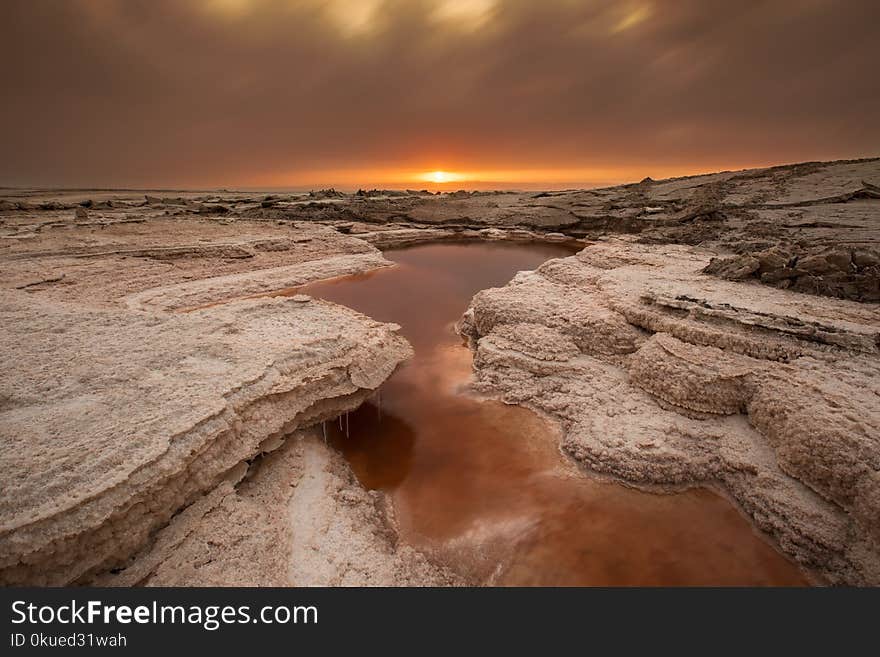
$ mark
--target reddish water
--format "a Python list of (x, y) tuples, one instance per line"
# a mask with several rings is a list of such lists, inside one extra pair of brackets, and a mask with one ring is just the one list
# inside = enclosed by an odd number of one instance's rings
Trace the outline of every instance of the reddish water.
[(363, 485), (389, 492), (393, 497), (403, 539), (469, 567), (473, 575), (506, 585), (799, 585), (807, 582), (796, 567), (768, 544), (727, 500), (704, 488), (670, 495), (645, 493), (586, 475), (558, 452), (555, 430), (528, 410), (475, 398), (460, 391), (471, 375), (471, 354), (451, 328), (478, 290), (505, 284), (518, 270), (531, 269), (550, 258), (572, 253), (563, 246), (472, 243), (426, 245), (384, 253), (399, 266), (315, 284), (296, 290), (355, 308), (377, 319), (399, 323), (417, 355), (397, 371), (381, 389), (381, 396), (348, 417), (348, 433), (328, 423), (332, 443), (345, 454)]

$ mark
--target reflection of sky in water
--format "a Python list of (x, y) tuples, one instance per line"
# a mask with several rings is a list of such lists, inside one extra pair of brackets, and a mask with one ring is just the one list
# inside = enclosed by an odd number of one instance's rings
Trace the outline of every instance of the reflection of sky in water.
[(379, 320), (397, 322), (417, 353), (382, 386), (381, 393), (349, 416), (349, 435), (328, 423), (331, 442), (344, 453), (364, 485), (390, 492), (405, 540), (451, 552), (472, 565), (475, 572), (485, 577), (499, 560), (506, 564), (499, 582), (527, 584), (779, 584), (804, 582), (795, 568), (758, 537), (734, 507), (716, 494), (702, 489), (673, 495), (653, 495), (583, 476), (569, 460), (560, 456), (554, 428), (526, 409), (455, 393), (470, 377), (471, 354), (451, 328), (478, 290), (505, 284), (518, 270), (533, 269), (549, 258), (570, 255), (572, 249), (559, 245), (473, 243), (424, 245), (385, 253), (399, 266), (308, 286), (301, 291), (355, 308)]

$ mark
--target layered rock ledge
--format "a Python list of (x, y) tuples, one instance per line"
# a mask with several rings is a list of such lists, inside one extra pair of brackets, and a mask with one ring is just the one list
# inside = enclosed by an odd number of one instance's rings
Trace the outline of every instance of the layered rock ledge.
[(564, 451), (589, 468), (641, 486), (715, 485), (728, 493), (756, 523), (803, 566), (833, 583), (880, 584), (880, 306), (788, 292), (754, 284), (728, 282), (701, 273), (715, 254), (686, 246), (636, 244), (632, 241), (612, 240), (589, 246), (575, 256), (549, 261), (533, 272), (521, 272), (507, 286), (478, 292), (458, 327), (473, 347), (477, 389), (548, 414), (562, 425)]
[[(369, 584), (450, 584), (459, 581), (444, 568), (397, 542), (395, 522), (382, 494), (364, 491), (340, 457), (314, 439), (314, 427), (360, 405), (412, 351), (395, 326), (381, 324), (348, 309), (302, 296), (269, 298), (265, 295), (318, 280), (392, 265), (368, 242), (316, 223), (246, 221), (191, 205), (189, 217), (146, 211), (114, 196), (78, 207), (69, 222), (65, 203), (0, 204), (0, 332), (3, 342), (0, 376), (0, 584), (57, 584), (73, 583), (210, 585)], [(146, 209), (165, 202), (148, 196)]]
[(0, 449), (4, 488), (0, 510), (0, 582), (57, 585), (75, 582), (123, 563), (179, 510), (219, 484), (234, 468), (274, 446), (288, 433), (355, 408), (382, 383), (412, 350), (393, 325), (380, 324), (346, 308), (308, 298), (247, 300), (183, 314), (151, 313), (94, 308), (34, 298), (23, 292), (4, 292), (0, 304), (4, 348), (2, 356), (2, 422), (5, 438)]

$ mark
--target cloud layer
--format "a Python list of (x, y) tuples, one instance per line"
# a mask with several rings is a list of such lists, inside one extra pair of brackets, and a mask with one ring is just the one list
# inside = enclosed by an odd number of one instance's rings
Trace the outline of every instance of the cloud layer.
[(880, 59), (880, 11), (875, 0), (721, 0), (585, 0), (206, 0), (197, 3), (168, 0), (4, 0), (0, 5), (0, 22), (7, 26), (0, 50), (4, 100), (0, 107), (0, 184), (117, 186), (274, 185), (390, 179), (398, 172), (438, 169), (491, 170), (539, 169), (653, 173), (787, 161), (880, 154), (880, 93), (875, 66)]

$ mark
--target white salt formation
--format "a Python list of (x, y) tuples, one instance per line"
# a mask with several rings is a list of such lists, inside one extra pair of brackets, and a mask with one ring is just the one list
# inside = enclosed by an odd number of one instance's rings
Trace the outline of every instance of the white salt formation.
[(478, 389), (547, 413), (564, 427), (564, 450), (587, 466), (639, 485), (718, 485), (735, 498), (756, 523), (802, 564), (823, 573), (833, 583), (880, 584), (880, 310), (877, 306), (717, 280), (701, 272), (711, 255), (689, 247), (642, 245), (616, 240), (588, 246), (576, 256), (549, 261), (533, 272), (522, 272), (507, 286), (478, 293), (458, 326), (474, 347)]

